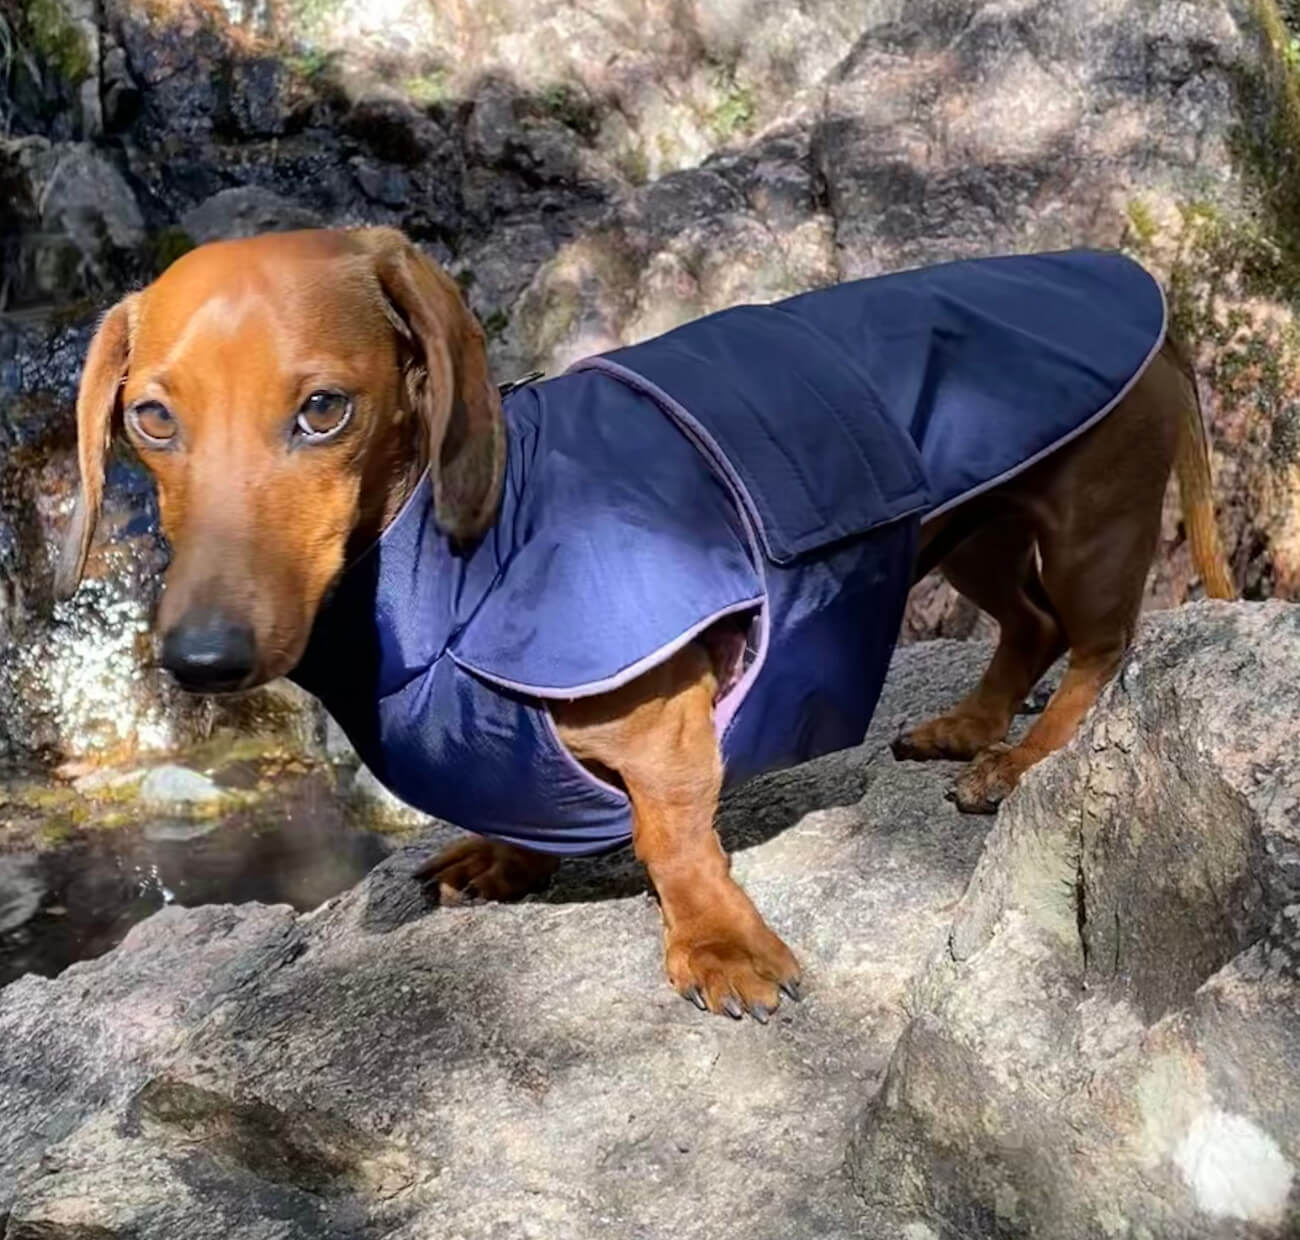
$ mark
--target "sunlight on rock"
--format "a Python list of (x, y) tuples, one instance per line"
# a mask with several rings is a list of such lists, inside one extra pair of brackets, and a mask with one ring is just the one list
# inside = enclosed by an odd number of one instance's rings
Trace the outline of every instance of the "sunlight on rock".
[(1295, 1171), (1272, 1137), (1245, 1117), (1214, 1109), (1198, 1113), (1173, 1156), (1184, 1178), (1195, 1193), (1199, 1207), (1212, 1217), (1236, 1219), (1272, 1227), (1283, 1221)]

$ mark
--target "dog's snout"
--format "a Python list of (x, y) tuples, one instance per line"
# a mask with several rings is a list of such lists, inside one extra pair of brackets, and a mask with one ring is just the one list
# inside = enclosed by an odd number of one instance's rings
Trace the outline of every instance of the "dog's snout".
[(256, 647), (253, 629), (218, 612), (199, 615), (187, 614), (164, 635), (161, 662), (183, 688), (196, 692), (215, 693), (238, 689), (248, 681), (256, 667)]

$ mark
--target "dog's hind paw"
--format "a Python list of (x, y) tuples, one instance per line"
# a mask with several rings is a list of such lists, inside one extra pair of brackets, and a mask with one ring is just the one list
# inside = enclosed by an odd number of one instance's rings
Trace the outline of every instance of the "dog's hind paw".
[(1004, 743), (990, 745), (973, 761), (959, 777), (947, 795), (961, 811), (969, 813), (994, 813), (1004, 799), (1014, 790), (1025, 770), (1033, 763), (1033, 759), (1019, 748), (1014, 748)]

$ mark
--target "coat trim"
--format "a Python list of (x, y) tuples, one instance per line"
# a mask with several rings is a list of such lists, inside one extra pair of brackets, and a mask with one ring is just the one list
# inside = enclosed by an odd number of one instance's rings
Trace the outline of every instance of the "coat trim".
[(759, 644), (756, 656), (739, 681), (714, 707), (714, 729), (720, 741), (758, 678), (766, 661), (771, 626), (766, 581), (766, 558), (760, 546), (758, 509), (745, 484), (710, 433), (683, 405), (656, 384), (627, 367), (600, 356), (580, 360), (569, 367), (566, 374), (590, 369), (607, 374), (649, 397), (667, 413), (704, 456), (731, 494), (744, 526), (755, 568), (763, 585), (759, 614)]
[(561, 689), (518, 682), (478, 667), (451, 648), (447, 652), (456, 664), (473, 675), (514, 692), (546, 700), (571, 700), (602, 694), (621, 687), (666, 660), (713, 624), (729, 616), (761, 608), (766, 604), (766, 594), (723, 607), (694, 624), (682, 634), (612, 675), (601, 680)]

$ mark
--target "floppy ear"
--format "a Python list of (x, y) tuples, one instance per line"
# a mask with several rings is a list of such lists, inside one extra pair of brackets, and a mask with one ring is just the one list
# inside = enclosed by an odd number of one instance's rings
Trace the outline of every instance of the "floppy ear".
[(493, 522), (503, 482), (506, 442), (499, 395), (489, 375), (483, 330), (465, 303), (456, 282), (395, 229), (368, 229), (359, 234), (373, 255), (374, 269), (398, 331), (411, 354), (407, 380), (426, 433), (436, 519), (445, 533), (461, 541), (472, 541)]
[(97, 523), (102, 499), (106, 459), (112, 435), (113, 418), (128, 363), (135, 299), (131, 295), (114, 306), (103, 319), (91, 343), (84, 366), (76, 406), (80, 487), (55, 574), (55, 596), (62, 601), (72, 597), (80, 582)]

